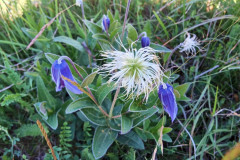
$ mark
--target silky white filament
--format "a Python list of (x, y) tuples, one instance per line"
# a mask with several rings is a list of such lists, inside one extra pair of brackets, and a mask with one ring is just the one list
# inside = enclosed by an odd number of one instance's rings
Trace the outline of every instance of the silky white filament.
[(128, 96), (129, 94), (137, 96), (144, 94), (144, 98), (147, 100), (150, 93), (155, 87), (163, 83), (163, 76), (165, 76), (161, 66), (159, 63), (155, 54), (156, 50), (149, 47), (142, 48), (138, 50), (133, 48), (130, 50), (126, 49), (121, 42), (118, 43), (124, 48), (125, 52), (120, 51), (116, 50), (112, 51), (104, 51), (102, 56), (110, 62), (108, 62), (102, 66), (102, 71), (110, 76), (109, 82), (114, 82), (119, 84), (127, 90), (125, 92)]

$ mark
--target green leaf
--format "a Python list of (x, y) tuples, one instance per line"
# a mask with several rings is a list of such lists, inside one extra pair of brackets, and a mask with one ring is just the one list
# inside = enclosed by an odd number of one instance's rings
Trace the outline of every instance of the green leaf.
[(102, 50), (112, 50), (112, 46), (108, 43), (106, 43), (102, 41), (98, 41), (98, 43), (101, 47)]
[(178, 91), (174, 89), (174, 94), (176, 98), (177, 99), (181, 97), (179, 92)]
[(107, 38), (106, 34), (100, 33), (96, 33), (98, 34), (93, 34), (93, 36), (92, 37), (97, 40), (100, 41), (101, 41), (105, 43), (110, 43), (108, 40), (108, 36)]
[(110, 10), (108, 10), (107, 13), (108, 18), (110, 19), (110, 20), (111, 25), (114, 21), (113, 15), (112, 14)]
[(150, 20), (149, 20), (145, 23), (143, 31), (145, 31), (146, 32), (148, 37), (152, 37), (152, 28), (151, 30), (152, 26)]
[(153, 136), (151, 132), (150, 134), (150, 132), (140, 128), (136, 127), (135, 126), (134, 130), (143, 141), (145, 142), (149, 139), (153, 139), (154, 141), (154, 136)]
[(121, 26), (121, 25), (118, 21), (114, 21), (112, 22), (111, 23), (108, 31), (111, 35), (111, 32), (115, 30), (116, 28), (120, 28)]
[(93, 140), (92, 148), (93, 154), (96, 159), (98, 159), (104, 156), (106, 153), (108, 149), (112, 144), (116, 138), (117, 138), (118, 134), (117, 132), (110, 129), (111, 128), (103, 127), (100, 126), (96, 128)]
[(92, 34), (102, 33), (102, 28), (94, 23), (90, 21), (86, 20), (83, 21), (87, 27), (90, 31), (91, 33), (92, 31)]
[(124, 135), (118, 135), (120, 136), (116, 139), (121, 143), (127, 145), (136, 149), (144, 150), (142, 149), (144, 149), (144, 145), (141, 139), (134, 131), (130, 131), (130, 132)]
[(37, 91), (38, 97), (38, 101), (42, 102), (45, 101), (47, 102), (50, 108), (55, 108), (56, 102), (52, 95), (49, 93), (47, 88), (46, 88), (44, 83), (41, 77), (39, 75), (37, 78), (36, 76), (37, 86)]
[(58, 36), (60, 37), (56, 37), (52, 40), (55, 42), (59, 42), (67, 44), (73, 47), (82, 52), (84, 52), (84, 49), (80, 42), (71, 38), (64, 36)]
[(103, 101), (111, 91), (115, 88), (115, 84), (113, 83), (106, 83), (104, 84), (100, 87), (97, 89), (96, 93), (97, 99), (100, 105), (101, 105)]
[[(157, 144), (158, 144), (158, 142), (160, 135), (160, 131), (161, 127), (165, 125), (166, 123), (166, 116), (164, 116), (158, 123), (157, 125), (149, 129), (149, 132), (151, 132)], [(164, 127), (162, 133), (163, 134), (163, 141), (167, 141), (169, 140), (168, 137), (169, 137), (171, 141), (171, 138), (169, 136), (165, 136), (164, 138), (164, 134), (165, 135), (173, 130), (171, 129), (173, 128), (168, 127)]]
[(130, 111), (133, 112), (139, 112), (146, 111), (148, 109), (146, 105), (140, 104), (141, 102), (138, 103), (134, 101), (133, 104), (132, 102), (129, 108)]
[(121, 113), (124, 113), (129, 111), (129, 109), (133, 102), (133, 100), (129, 100), (127, 101), (126, 101), (122, 109)]
[(138, 37), (138, 34), (135, 28), (130, 24), (128, 24), (127, 27), (128, 35), (128, 39), (129, 37), (132, 41), (136, 41)]
[(145, 103), (142, 102), (141, 97), (137, 102), (136, 100), (133, 102), (131, 104), (129, 108), (130, 111), (133, 112), (140, 112), (145, 111), (150, 108), (154, 106), (158, 100), (159, 99), (158, 97), (158, 93), (156, 88), (155, 90), (151, 92), (148, 98), (148, 101)]
[(150, 43), (150, 47), (156, 50), (161, 53), (171, 53), (172, 51), (164, 46), (158, 44), (152, 43)]
[(121, 22), (120, 21), (120, 14), (118, 10), (115, 10), (114, 20), (117, 21)]
[(110, 128), (116, 131), (120, 132), (121, 130), (121, 117), (117, 117), (119, 118), (113, 118), (109, 121), (108, 121)]
[(185, 95), (187, 91), (191, 84), (192, 83), (184, 83), (186, 84), (179, 85), (175, 87), (174, 86), (174, 90), (179, 91), (177, 92), (181, 95), (180, 96), (178, 99), (176, 96), (176, 100), (179, 101), (190, 101), (190, 99)]
[(105, 126), (107, 122), (106, 121), (106, 117), (100, 112), (98, 108), (84, 108), (80, 110), (81, 114), (92, 123), (96, 125), (103, 126)]
[[(163, 126), (165, 125), (166, 121), (166, 116), (162, 116), (164, 117), (156, 124), (158, 125), (154, 125), (156, 126), (150, 128), (149, 131), (154, 135), (156, 132), (158, 134), (159, 129)], [(157, 137), (156, 139), (158, 139)]]
[(85, 87), (92, 83), (94, 79), (97, 74), (97, 72), (92, 72), (94, 73), (89, 74), (83, 81), (81, 85), (83, 87)]
[(170, 143), (172, 142), (172, 140), (168, 134), (164, 134), (162, 137), (162, 140)]
[(145, 120), (146, 119), (150, 117), (154, 114), (159, 110), (157, 107), (153, 107), (145, 111), (138, 113), (133, 113), (137, 115), (133, 117), (135, 117), (133, 120), (133, 127), (135, 127)]
[(133, 120), (125, 115), (122, 115), (121, 120), (121, 134), (125, 134), (129, 132), (132, 128), (133, 124)]
[(169, 35), (167, 30), (164, 24), (160, 18), (154, 10), (153, 12), (154, 14), (162, 28), (167, 37), (167, 39), (169, 39)]
[[(120, 35), (121, 30), (122, 32), (122, 27), (116, 27), (109, 31), (110, 35), (109, 38), (112, 40), (116, 35)], [(118, 21), (116, 25), (120, 23)], [(111, 29), (111, 27), (109, 28)], [(111, 31), (111, 32), (110, 33), (110, 31)]]
[(172, 131), (172, 128), (168, 127), (164, 127), (163, 130), (163, 134), (166, 134)]
[(49, 53), (45, 53), (45, 55), (48, 61), (52, 64), (58, 59), (59, 59), (60, 56), (55, 54)]
[(49, 115), (47, 120), (43, 120), (53, 129), (56, 130), (58, 126), (58, 121), (57, 116), (59, 112), (61, 109), (60, 109), (55, 113), (53, 113)]
[(67, 113), (65, 114), (70, 114), (79, 110), (83, 108), (89, 108), (96, 107), (96, 106), (88, 97), (86, 98), (81, 98), (75, 101), (74, 101), (68, 105), (68, 106), (65, 112)]
[[(74, 102), (75, 101), (79, 99), (80, 98), (82, 98), (83, 94), (76, 94), (72, 92), (68, 89), (66, 87), (66, 90), (68, 94), (71, 98)], [(87, 96), (87, 95), (86, 94), (86, 96)]]
[(166, 52), (163, 56), (163, 60), (165, 64), (169, 58), (169, 56), (172, 54), (169, 52), (167, 54)]
[(40, 116), (44, 119), (47, 120), (48, 118), (48, 114), (46, 110), (46, 101), (42, 102), (39, 102), (34, 104), (35, 108)]
[(81, 153), (81, 159), (84, 160), (84, 159), (87, 160), (95, 160), (94, 156), (92, 155), (91, 150), (90, 152), (88, 148), (86, 148), (82, 150)]

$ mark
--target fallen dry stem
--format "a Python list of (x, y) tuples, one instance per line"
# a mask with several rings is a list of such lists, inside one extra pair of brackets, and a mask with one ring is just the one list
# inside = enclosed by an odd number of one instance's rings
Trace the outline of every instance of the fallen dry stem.
[(61, 14), (69, 9), (74, 6), (76, 5), (74, 4), (65, 9), (60, 12), (46, 24), (42, 27), (40, 31), (32, 40), (29, 44), (26, 49), (28, 50), (35, 42), (37, 39), (37, 38), (41, 36), (45, 29), (51, 25), (57, 17), (61, 15)]

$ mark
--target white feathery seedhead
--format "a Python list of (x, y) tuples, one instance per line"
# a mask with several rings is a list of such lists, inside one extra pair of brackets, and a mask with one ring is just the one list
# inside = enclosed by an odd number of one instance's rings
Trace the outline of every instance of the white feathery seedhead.
[(108, 82), (114, 82), (120, 85), (120, 87), (124, 87), (126, 90), (125, 92), (127, 96), (130, 94), (137, 97), (142, 94), (146, 95), (143, 97), (147, 100), (150, 93), (153, 89), (163, 83), (163, 78), (164, 74), (161, 66), (156, 55), (154, 53), (157, 51), (149, 47), (142, 48), (138, 50), (133, 48), (128, 50), (124, 47), (122, 43), (119, 44), (124, 48), (125, 52), (120, 51), (116, 50), (112, 51), (104, 51), (102, 56), (107, 59), (112, 61), (102, 66), (103, 72), (109, 74), (110, 78)]
[(180, 50), (181, 48), (180, 52), (185, 52), (187, 55), (192, 54), (192, 55), (196, 54), (196, 50), (195, 48), (201, 49), (199, 48), (200, 44), (197, 40), (197, 38), (195, 34), (191, 34), (187, 32), (186, 34), (187, 36), (184, 42), (180, 44)]

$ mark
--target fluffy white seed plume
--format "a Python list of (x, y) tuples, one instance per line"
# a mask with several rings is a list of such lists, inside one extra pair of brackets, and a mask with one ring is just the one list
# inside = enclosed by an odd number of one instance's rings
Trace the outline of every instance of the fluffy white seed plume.
[(147, 100), (150, 93), (153, 89), (163, 83), (163, 78), (164, 74), (161, 68), (162, 68), (155, 54), (153, 54), (157, 51), (149, 47), (142, 48), (138, 50), (133, 48), (128, 50), (124, 47), (122, 43), (121, 44), (125, 51), (124, 52), (116, 50), (112, 51), (104, 51), (102, 56), (111, 61), (106, 63), (102, 66), (102, 70), (110, 76), (109, 82), (114, 82), (122, 87), (126, 88), (126, 94), (129, 95), (129, 94), (137, 96), (144, 94), (145, 96), (144, 98)]
[(198, 47), (200, 47), (200, 43), (197, 40), (197, 38), (195, 34), (191, 34), (187, 32), (186, 34), (187, 36), (184, 42), (180, 44), (180, 50), (181, 48), (180, 52), (185, 52), (187, 55), (192, 54), (192, 55), (196, 54), (196, 50), (195, 48), (201, 49)]

